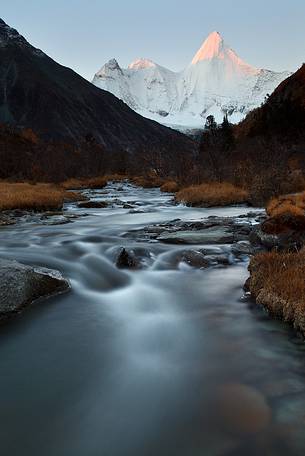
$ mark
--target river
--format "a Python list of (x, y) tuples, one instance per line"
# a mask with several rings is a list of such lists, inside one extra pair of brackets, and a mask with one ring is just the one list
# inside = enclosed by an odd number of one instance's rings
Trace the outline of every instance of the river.
[[(286, 324), (270, 320), (266, 313), (243, 298), (242, 286), (247, 276), (247, 257), (226, 266), (215, 265), (206, 269), (191, 268), (184, 263), (175, 264), (170, 260), (182, 246), (164, 243), (149, 239), (140, 241), (132, 233), (148, 225), (175, 220), (197, 220), (211, 216), (236, 216), (249, 212), (247, 207), (233, 207), (213, 209), (197, 209), (174, 205), (171, 194), (163, 194), (157, 189), (141, 189), (128, 184), (110, 183), (106, 189), (86, 192), (93, 199), (126, 201), (131, 206), (100, 209), (79, 209), (73, 204), (66, 205), (66, 213), (75, 216), (68, 224), (50, 225), (34, 218), (0, 230), (0, 256), (27, 263), (59, 269), (69, 280), (73, 289), (69, 293), (36, 303), (18, 318), (0, 328), (0, 440), (1, 456), (141, 456), (305, 455), (305, 345)], [(114, 262), (122, 246), (142, 252), (143, 268), (135, 271), (116, 269)], [(230, 246), (220, 246), (226, 253)]]

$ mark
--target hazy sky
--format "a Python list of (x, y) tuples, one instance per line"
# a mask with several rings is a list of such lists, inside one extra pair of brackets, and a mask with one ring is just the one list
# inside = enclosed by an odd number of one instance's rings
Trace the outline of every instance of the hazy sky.
[(253, 65), (276, 70), (296, 70), (305, 60), (305, 0), (184, 0), (180, 2), (171, 0), (107, 0), (1, 0), (1, 17), (10, 25), (18, 29), (33, 45), (42, 49), (53, 58), (63, 64), (71, 67), (90, 80), (96, 71), (109, 59), (115, 57), (123, 67), (138, 57), (146, 57), (173, 70), (181, 70), (188, 64), (206, 36), (212, 31), (217, 30), (222, 34), (225, 40), (244, 60)]

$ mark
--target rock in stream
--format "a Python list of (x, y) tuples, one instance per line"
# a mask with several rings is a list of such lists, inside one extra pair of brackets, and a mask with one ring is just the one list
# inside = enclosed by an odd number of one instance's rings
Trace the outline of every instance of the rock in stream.
[(4, 259), (0, 259), (0, 321), (10, 318), (18, 313), (28, 306), (34, 301), (39, 298), (52, 296), (67, 291), (70, 287), (68, 281), (64, 279), (60, 272), (45, 268), (28, 266), (14, 261)]

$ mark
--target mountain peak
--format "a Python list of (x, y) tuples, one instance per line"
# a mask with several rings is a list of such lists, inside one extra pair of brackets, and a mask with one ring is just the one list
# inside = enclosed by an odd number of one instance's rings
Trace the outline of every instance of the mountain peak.
[(132, 62), (128, 67), (128, 69), (135, 70), (140, 70), (149, 68), (156, 67), (156, 64), (152, 61), (148, 59), (141, 58)]
[(38, 49), (37, 49), (29, 44), (25, 38), (15, 29), (6, 24), (5, 21), (0, 18), (0, 47), (5, 47), (9, 45), (16, 45), (20, 47), (24, 47), (32, 50), (32, 52), (40, 56), (44, 55), (44, 53)]
[(232, 67), (239, 71), (245, 72), (249, 74), (256, 74), (258, 70), (245, 62), (236, 54), (236, 52), (227, 45), (222, 37), (219, 32), (215, 31), (209, 35), (200, 48), (194, 57), (192, 61), (192, 65), (195, 65), (201, 62), (206, 61), (218, 60), (219, 61), (224, 61), (227, 66)]
[(206, 40), (205, 40), (200, 48), (192, 60), (192, 64), (195, 64), (203, 60), (211, 60), (216, 57), (220, 57), (223, 58), (224, 54), (225, 48), (227, 48), (222, 37), (219, 32), (215, 31), (210, 33)]
[(106, 67), (112, 70), (116, 69), (120, 69), (120, 67), (117, 60), (114, 58), (110, 59), (105, 65), (105, 67)]
[(113, 58), (103, 65), (103, 66), (95, 75), (93, 81), (97, 78), (114, 77), (112, 76), (115, 72), (121, 74), (122, 74), (122, 70), (119, 64), (115, 58)]
[(28, 44), (24, 37), (21, 36), (18, 32), (18, 31), (8, 25), (0, 18), (0, 44), (5, 44), (9, 42), (10, 41), (19, 42), (19, 44)]

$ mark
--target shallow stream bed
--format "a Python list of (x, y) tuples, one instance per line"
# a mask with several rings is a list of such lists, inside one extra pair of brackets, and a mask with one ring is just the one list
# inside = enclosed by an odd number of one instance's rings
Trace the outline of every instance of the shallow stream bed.
[[(66, 213), (76, 217), (66, 224), (47, 223), (34, 218), (0, 229), (0, 256), (60, 270), (73, 286), (70, 293), (37, 303), (19, 317), (0, 328), (0, 456), (138, 456), (305, 455), (305, 345), (285, 324), (273, 321), (261, 310), (241, 298), (243, 294), (242, 286), (247, 276), (248, 257), (233, 258), (228, 244), (203, 246), (231, 258), (228, 265), (217, 264), (201, 269), (174, 260), (185, 245), (170, 244), (150, 238), (137, 238), (137, 233), (145, 227), (178, 219), (186, 221), (204, 219), (210, 216), (236, 216), (248, 213), (250, 208), (194, 209), (174, 205), (171, 195), (163, 194), (157, 189), (141, 189), (128, 184), (111, 184), (99, 191), (87, 191), (91, 199), (115, 201), (106, 209), (80, 209), (71, 204), (65, 208)], [(121, 270), (114, 265), (122, 246), (140, 254), (142, 268), (138, 270)], [(188, 250), (204, 248), (199, 245), (187, 245)]]

